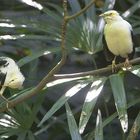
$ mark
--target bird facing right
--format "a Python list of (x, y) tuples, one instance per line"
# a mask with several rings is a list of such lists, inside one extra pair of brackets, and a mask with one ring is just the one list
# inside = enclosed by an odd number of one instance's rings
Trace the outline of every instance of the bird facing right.
[(130, 57), (134, 54), (134, 50), (132, 38), (132, 28), (130, 24), (120, 16), (118, 12), (114, 10), (110, 10), (100, 15), (102, 17), (103, 17), (105, 22), (104, 33), (105, 44), (107, 45), (109, 51), (115, 56), (112, 62), (112, 70), (115, 66), (116, 57), (119, 56), (126, 59), (125, 60), (124, 66), (127, 67), (130, 65), (129, 61), (129, 57)]

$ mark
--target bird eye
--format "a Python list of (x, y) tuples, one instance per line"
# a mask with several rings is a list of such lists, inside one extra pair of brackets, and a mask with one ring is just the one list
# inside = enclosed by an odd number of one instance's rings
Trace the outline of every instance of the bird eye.
[(111, 16), (114, 16), (114, 13), (111, 13)]

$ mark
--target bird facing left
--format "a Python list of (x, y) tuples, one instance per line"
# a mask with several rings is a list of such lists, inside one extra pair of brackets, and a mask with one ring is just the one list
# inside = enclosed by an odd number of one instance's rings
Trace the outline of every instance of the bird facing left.
[(24, 81), (25, 79), (25, 78), (21, 72), (18, 66), (14, 60), (8, 57), (0, 57), (0, 95), (4, 100), (9, 101), (3, 96), (4, 90), (7, 88), (5, 87), (9, 87), (15, 89), (21, 89)]
[(129, 60), (130, 59), (132, 59), (135, 51), (133, 43), (133, 35), (132, 26), (125, 20), (121, 17), (117, 11), (113, 10), (110, 10), (100, 15), (104, 19), (105, 23), (104, 32), (103, 41), (105, 50), (107, 50), (111, 51), (106, 54), (111, 54), (111, 52), (114, 56), (114, 60), (112, 62), (112, 70), (113, 70), (116, 64), (115, 63), (116, 57), (121, 56), (119, 57), (125, 58), (125, 60), (124, 67), (129, 68), (130, 65)]

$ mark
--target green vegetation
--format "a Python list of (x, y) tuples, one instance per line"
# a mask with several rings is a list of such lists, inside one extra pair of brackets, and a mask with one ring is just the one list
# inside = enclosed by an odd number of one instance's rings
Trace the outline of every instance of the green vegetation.
[[(140, 114), (139, 110), (140, 98), (140, 78), (140, 70), (139, 45), (140, 23), (139, 10), (140, 0), (134, 0), (119, 1), (111, 0), (77, 0), (49, 1), (42, 0), (38, 1), (26, 0), (12, 0), (10, 4), (7, 0), (2, 0), (1, 4), (0, 19), (0, 55), (11, 57), (16, 60), (26, 78), (24, 87), (21, 91), (17, 90), (7, 89), (4, 95), (10, 101), (8, 110), (5, 102), (1, 99), (0, 110), (0, 139), (3, 140), (7, 139), (12, 140), (72, 140), (129, 140), (140, 139), (139, 131), (140, 127)], [(132, 24), (134, 32), (136, 44), (136, 59), (132, 60), (133, 68), (129, 71), (124, 71), (120, 68), (123, 64), (118, 64), (118, 73), (111, 73), (111, 67), (107, 65), (105, 58), (102, 53), (103, 49), (102, 39), (104, 22), (99, 16), (99, 14), (110, 9), (115, 9), (127, 20)], [(76, 67), (73, 73), (71, 70), (72, 67)]]

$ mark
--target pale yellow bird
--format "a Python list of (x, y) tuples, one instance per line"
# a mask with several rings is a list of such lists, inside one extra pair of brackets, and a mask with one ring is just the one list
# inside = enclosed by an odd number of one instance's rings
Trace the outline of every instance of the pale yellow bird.
[(126, 59), (125, 60), (124, 67), (126, 67), (126, 68), (130, 66), (129, 59), (129, 58), (131, 59), (132, 58), (134, 54), (134, 50), (132, 38), (132, 26), (125, 20), (120, 16), (118, 12), (114, 10), (110, 10), (100, 15), (104, 20), (105, 21), (104, 34), (103, 40), (104, 42), (104, 46), (107, 46), (108, 49), (110, 54), (108, 55), (111, 55), (111, 53), (115, 56), (112, 62), (112, 68), (113, 70), (116, 65), (116, 57), (119, 56)]
[(22, 88), (23, 83), (25, 79), (23, 75), (20, 71), (20, 70), (18, 66), (13, 59), (12, 59), (8, 57), (0, 57), (0, 95), (4, 100), (8, 101), (3, 95), (4, 91), (6, 88), (7, 87), (13, 88), (14, 89), (18, 89)]

